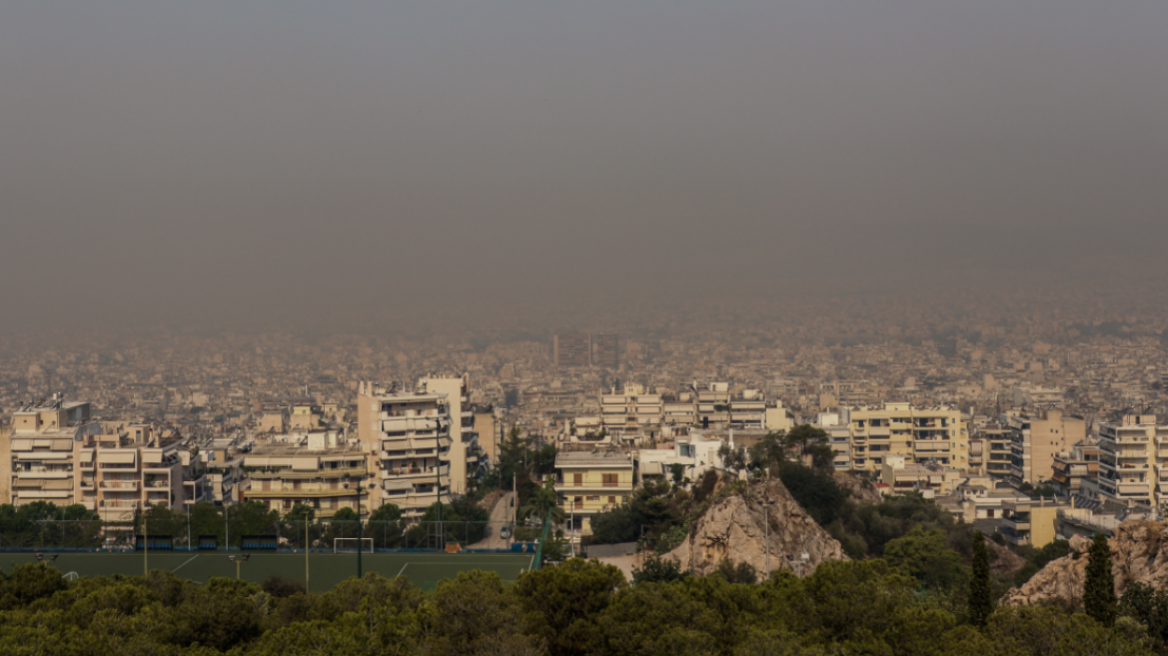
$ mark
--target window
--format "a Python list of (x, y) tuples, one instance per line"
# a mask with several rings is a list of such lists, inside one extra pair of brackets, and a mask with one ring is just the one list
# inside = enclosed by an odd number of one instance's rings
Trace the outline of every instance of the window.
[(613, 505), (617, 504), (616, 503), (616, 497), (614, 496), (608, 496), (608, 504)]
[(602, 482), (603, 486), (608, 487), (615, 487), (619, 485), (618, 478), (618, 474), (602, 474)]
[(573, 485), (578, 487), (583, 485), (583, 473), (573, 473)]

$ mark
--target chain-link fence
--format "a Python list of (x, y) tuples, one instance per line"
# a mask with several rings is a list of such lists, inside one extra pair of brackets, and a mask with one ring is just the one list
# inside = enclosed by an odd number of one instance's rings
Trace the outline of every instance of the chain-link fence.
[(244, 536), (271, 536), (277, 549), (304, 550), (306, 543), (314, 552), (356, 548), (355, 538), (368, 538), (375, 550), (438, 550), (457, 544), (461, 549), (510, 550), (513, 544), (538, 542), (542, 526), (513, 526), (508, 522), (477, 522), (455, 521), (444, 522), (370, 521), (296, 521), (243, 514), (235, 516), (229, 511), (225, 513), (169, 513), (165, 515), (138, 517), (134, 522), (120, 522), (44, 520), (0, 531), (0, 550), (102, 550), (117, 551), (134, 549), (136, 535), (147, 535), (153, 538), (169, 536), (175, 550), (192, 550), (209, 547), (239, 549)]

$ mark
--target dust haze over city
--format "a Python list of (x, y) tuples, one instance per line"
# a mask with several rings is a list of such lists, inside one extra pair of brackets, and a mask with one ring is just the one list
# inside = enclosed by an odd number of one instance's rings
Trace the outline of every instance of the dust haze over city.
[[(1014, 509), (1042, 489), (1059, 509), (1091, 507), (1096, 528), (1136, 507), (1155, 515), (1168, 500), (1155, 476), (1099, 473), (1114, 425), (1168, 430), (1168, 130), (1168, 2), (1075, 0), (545, 3), (158, 3), (103, 0), (89, 3), (5, 3), (0, 14), (0, 505), (68, 497), (114, 525), (158, 500), (145, 490), (124, 499), (70, 468), (71, 493), (35, 477), (33, 442), (19, 437), (46, 412), (82, 412), (100, 434), (76, 434), (75, 461), (96, 442), (186, 454), (167, 508), (263, 504), (277, 514), (312, 503), (318, 522), (346, 509), (363, 518), (399, 491), (402, 521), (419, 522), (435, 501), (483, 505), (489, 513), (532, 497), (522, 478), (568, 481), (573, 456), (589, 449), (627, 460), (638, 482), (682, 466), (689, 496), (707, 466), (724, 484), (788, 466), (733, 455), (803, 427), (819, 431), (828, 460), (820, 463), (804, 442), (785, 445), (810, 467), (896, 492), (902, 472), (945, 471), (930, 496), (962, 522), (1003, 521), (975, 489)], [(447, 461), (396, 462), (388, 427), (366, 436), (365, 405), (430, 389), (462, 404), (464, 432)], [(313, 433), (312, 444), (353, 456), (385, 484), (362, 511), (344, 494), (308, 503), (246, 459), (283, 453)], [(559, 489), (570, 550), (598, 540), (591, 522), (630, 498), (630, 489), (578, 497)], [(954, 431), (942, 448), (932, 433), (889, 445), (865, 442), (901, 412)], [(831, 532), (810, 562), (880, 557), (848, 528)], [(509, 463), (509, 436), (537, 450), (554, 447), (547, 472)], [(647, 531), (673, 552), (681, 525), (700, 534), (696, 505), (690, 517)], [(389, 478), (453, 467), (437, 490)], [(771, 567), (771, 543), (743, 548), (754, 568)], [(1091, 480), (1060, 478), (1059, 464), (1089, 462)], [(1047, 426), (1060, 438), (1032, 451), (1030, 423)], [(128, 437), (124, 426), (144, 426), (156, 442)], [(703, 576), (714, 570), (691, 552), (690, 570)], [(205, 487), (189, 477), (212, 471), (219, 477)]]

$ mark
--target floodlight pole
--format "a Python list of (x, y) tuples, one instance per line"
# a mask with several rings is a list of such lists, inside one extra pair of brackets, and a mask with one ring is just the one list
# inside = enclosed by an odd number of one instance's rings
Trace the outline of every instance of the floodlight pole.
[(305, 587), (307, 593), (309, 586), (309, 549), (310, 545), (309, 540), (310, 540), (309, 533), (309, 518), (307, 512), (305, 515), (305, 560), (306, 571), (305, 569), (306, 576)]
[(364, 479), (364, 475), (357, 477), (356, 491), (357, 495), (358, 534), (357, 567), (358, 578), (363, 578), (362, 559), (363, 535), (363, 523), (361, 519), (361, 484)]
[(143, 520), (143, 527), (144, 565), (144, 578), (148, 577), (148, 529), (146, 516), (144, 512), (142, 516)]
[(444, 544), (443, 509), (441, 498), (441, 471), (440, 448), (441, 419), (436, 420), (435, 449), (436, 495), (438, 506), (438, 550), (442, 551)]

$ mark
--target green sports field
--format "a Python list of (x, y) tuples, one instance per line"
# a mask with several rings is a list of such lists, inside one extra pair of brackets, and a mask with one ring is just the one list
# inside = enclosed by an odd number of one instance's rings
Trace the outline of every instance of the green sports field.
[[(453, 578), (461, 571), (478, 569), (497, 572), (505, 581), (512, 581), (533, 566), (534, 555), (482, 553), (446, 554), (436, 553), (379, 553), (362, 555), (364, 573), (375, 572), (387, 577), (403, 575), (420, 587), (430, 588), (443, 578)], [(230, 561), (226, 552), (151, 552), (148, 556), (149, 569), (168, 569), (179, 576), (202, 583), (213, 577), (236, 577), (236, 564)], [(144, 570), (143, 553), (74, 553), (64, 552), (51, 564), (64, 574), (75, 573), (80, 576), (142, 575)], [(241, 579), (258, 583), (274, 574), (303, 583), (305, 579), (306, 561), (304, 554), (252, 553), (249, 560), (239, 567)], [(324, 592), (346, 579), (356, 575), (357, 554), (312, 553), (307, 560), (311, 592)], [(0, 553), (0, 567), (7, 574), (15, 565), (37, 561), (34, 553)]]

